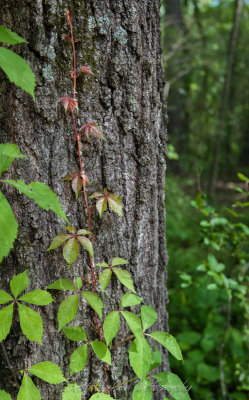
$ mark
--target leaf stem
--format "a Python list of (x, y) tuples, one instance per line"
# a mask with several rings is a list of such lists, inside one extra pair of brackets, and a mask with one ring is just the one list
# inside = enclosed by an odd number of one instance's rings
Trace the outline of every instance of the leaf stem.
[(120, 345), (129, 340), (134, 338), (135, 336), (136, 335), (131, 335), (126, 338), (117, 343), (116, 345), (112, 346), (110, 350), (114, 350), (115, 349)]

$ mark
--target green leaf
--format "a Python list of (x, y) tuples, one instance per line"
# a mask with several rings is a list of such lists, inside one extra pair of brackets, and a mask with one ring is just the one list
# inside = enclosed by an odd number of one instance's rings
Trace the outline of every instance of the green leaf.
[(76, 290), (76, 288), (73, 283), (73, 282), (67, 279), (59, 279), (57, 280), (46, 288), (47, 289), (67, 290)]
[(152, 391), (149, 379), (148, 378), (143, 380), (142, 380), (136, 385), (135, 386), (132, 393), (132, 399), (135, 400), (151, 400), (152, 398)]
[(106, 198), (103, 197), (101, 198), (100, 199), (96, 201), (96, 207), (99, 213), (100, 218), (101, 218), (104, 211), (106, 211), (107, 207), (107, 202)]
[(0, 310), (0, 342), (6, 338), (10, 331), (12, 322), (13, 310), (14, 305), (13, 303), (5, 307)]
[(57, 317), (59, 325), (59, 327), (58, 331), (60, 331), (63, 327), (74, 319), (77, 313), (78, 309), (79, 296), (77, 295), (72, 295), (62, 301), (59, 308)]
[(171, 335), (165, 332), (154, 332), (148, 335), (157, 341), (164, 347), (178, 360), (182, 361), (183, 359), (181, 351), (179, 346), (175, 338)]
[(129, 264), (129, 262), (121, 258), (116, 257), (112, 259), (112, 266), (121, 265)]
[(161, 372), (155, 376), (155, 378), (160, 386), (166, 389), (170, 394), (174, 400), (191, 400), (190, 398), (187, 390), (180, 378), (176, 375), (170, 372)]
[(82, 285), (82, 279), (79, 277), (77, 277), (76, 280), (76, 285), (79, 290), (81, 289)]
[(157, 319), (157, 314), (155, 310), (151, 306), (143, 305), (141, 308), (141, 317), (144, 331), (151, 327), (156, 321)]
[(63, 330), (65, 334), (70, 340), (75, 341), (83, 341), (87, 340), (87, 336), (83, 328), (79, 327), (65, 327), (67, 328), (63, 328)]
[(48, 305), (52, 303), (54, 301), (51, 295), (51, 294), (46, 291), (42, 290), (34, 290), (24, 295), (17, 300), (19, 300), (32, 304), (43, 306), (44, 305)]
[(237, 174), (239, 179), (245, 182), (249, 182), (249, 178), (244, 175), (245, 174), (239, 173)]
[(104, 393), (97, 393), (92, 396), (91, 397), (89, 400), (115, 400), (112, 397)]
[(60, 369), (54, 362), (47, 361), (45, 362), (38, 363), (29, 368), (28, 371), (32, 373), (32, 374), (45, 381), (52, 384), (58, 384), (62, 382), (67, 381), (64, 377)]
[(126, 311), (122, 311), (121, 313), (125, 319), (130, 329), (133, 333), (135, 336), (139, 336), (142, 337), (143, 335), (142, 327), (140, 318), (136, 315), (130, 312)]
[(123, 214), (122, 213), (122, 199), (118, 196), (114, 194), (110, 194), (107, 199), (108, 200), (108, 204), (112, 210), (116, 213), (122, 218)]
[(99, 281), (101, 286), (101, 291), (104, 291), (109, 283), (112, 275), (112, 273), (111, 269), (108, 268), (104, 270), (100, 273), (99, 277)]
[(82, 292), (82, 295), (88, 303), (94, 310), (98, 315), (101, 319), (102, 317), (102, 312), (103, 304), (101, 300), (98, 295), (92, 292)]
[(111, 365), (111, 354), (107, 346), (102, 342), (95, 340), (90, 343), (92, 347), (93, 350), (99, 359)]
[(72, 383), (65, 387), (62, 397), (62, 400), (81, 400), (82, 396), (81, 394), (81, 390), (79, 386), (75, 383)]
[(0, 190), (0, 211), (1, 209), (0, 216), (0, 244), (1, 242), (0, 251), (0, 264), (4, 258), (8, 255), (11, 248), (13, 248), (13, 245), (16, 238), (17, 237), (18, 225), (10, 205), (7, 200), (4, 196)]
[(116, 335), (118, 331), (120, 323), (119, 311), (112, 311), (106, 316), (103, 325), (104, 337), (106, 341), (107, 347), (111, 343), (113, 339)]
[(0, 176), (5, 170), (9, 169), (8, 168), (16, 158), (26, 158), (26, 156), (20, 152), (20, 151), (16, 145), (14, 144), (8, 143), (4, 143), (6, 144), (0, 144)]
[(70, 267), (73, 262), (77, 259), (79, 253), (79, 249), (77, 241), (75, 238), (70, 238), (72, 239), (69, 239), (63, 248), (63, 255), (64, 259), (68, 262), (69, 266)]
[(2, 47), (0, 47), (0, 66), (6, 74), (11, 82), (20, 87), (34, 98), (35, 78), (33, 73), (30, 67), (26, 61), (21, 57), (10, 50)]
[(0, 390), (0, 400), (12, 400), (10, 395), (6, 392), (4, 390)]
[(21, 329), (23, 333), (27, 338), (29, 340), (37, 342), (41, 344), (42, 344), (43, 324), (41, 316), (36, 312), (28, 307), (18, 303), (19, 316)]
[(22, 292), (23, 292), (28, 285), (29, 281), (26, 269), (24, 272), (19, 274), (15, 276), (11, 279), (10, 284), (11, 291), (15, 298)]
[(150, 371), (158, 367), (162, 362), (162, 357), (160, 351), (159, 351), (157, 346), (154, 348), (156, 349), (154, 353), (153, 351), (152, 354), (150, 365), (149, 371), (150, 369)]
[(83, 369), (86, 363), (87, 359), (87, 344), (83, 344), (74, 351), (71, 356), (70, 361), (70, 375), (71, 377), (74, 373), (79, 372)]
[(57, 235), (53, 240), (51, 244), (47, 250), (48, 251), (55, 249), (62, 245), (64, 242), (70, 238), (71, 238), (71, 235), (65, 234), (60, 234), (62, 235)]
[(140, 304), (143, 300), (142, 298), (135, 295), (131, 293), (127, 293), (123, 295), (120, 303), (120, 307), (127, 307), (136, 305)]
[(91, 232), (87, 230), (83, 229), (81, 229), (77, 231), (77, 235), (86, 235), (91, 234)]
[(10, 184), (27, 196), (32, 199), (42, 208), (46, 210), (52, 210), (56, 214), (63, 219), (68, 222), (68, 220), (64, 212), (61, 207), (60, 203), (55, 194), (48, 186), (43, 183), (39, 182), (32, 182), (27, 186), (24, 181), (20, 180), (17, 181), (13, 180), (7, 180), (3, 181)]
[(92, 257), (93, 257), (93, 251), (92, 242), (87, 238), (83, 236), (77, 236), (78, 241), (80, 242), (83, 247), (87, 250)]
[(1, 24), (0, 27), (0, 42), (6, 43), (9, 44), (17, 44), (25, 42), (23, 43), (28, 43), (26, 40), (19, 36), (15, 33), (9, 29), (4, 27)]
[(17, 400), (41, 400), (41, 396), (39, 391), (35, 385), (30, 377), (26, 374), (24, 374), (22, 381), (22, 383), (20, 389), (18, 393)]
[(114, 266), (113, 271), (116, 275), (120, 282), (126, 287), (135, 293), (135, 290), (133, 285), (133, 281), (129, 272), (120, 268)]
[(144, 337), (139, 337), (134, 340), (131, 345), (129, 351), (129, 356), (130, 364), (132, 367), (135, 373), (140, 379), (144, 379), (149, 371), (152, 353), (152, 350), (149, 345), (147, 341)]
[(11, 295), (10, 295), (6, 292), (2, 290), (0, 290), (0, 304), (4, 304), (9, 302), (12, 301), (13, 301), (13, 299)]
[(98, 263), (94, 265), (97, 267), (100, 267), (109, 268), (109, 265), (107, 263), (103, 262), (102, 263)]

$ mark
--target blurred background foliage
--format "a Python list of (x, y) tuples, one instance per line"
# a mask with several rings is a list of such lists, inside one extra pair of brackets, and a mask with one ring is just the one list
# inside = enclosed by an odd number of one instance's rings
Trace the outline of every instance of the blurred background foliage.
[(191, 389), (190, 393), (193, 400), (249, 400), (249, 199), (248, 195), (249, 173), (249, 0), (162, 0), (161, 14), (164, 68), (165, 72), (165, 96), (168, 106), (168, 134), (169, 138), (166, 192), (167, 226), (167, 241), (169, 256), (168, 274), (170, 330), (178, 339), (184, 354), (184, 364), (180, 365), (172, 359), (171, 367)]

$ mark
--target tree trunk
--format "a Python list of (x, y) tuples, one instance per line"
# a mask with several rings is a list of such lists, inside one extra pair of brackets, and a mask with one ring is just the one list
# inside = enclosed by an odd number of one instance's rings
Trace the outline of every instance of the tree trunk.
[[(97, 234), (94, 245), (95, 262), (109, 261), (114, 257), (121, 257), (129, 261), (128, 269), (133, 277), (137, 294), (143, 298), (145, 304), (154, 306), (158, 313), (158, 322), (155, 330), (167, 330), (166, 254), (165, 233), (164, 190), (166, 139), (162, 101), (163, 89), (160, 42), (160, 0), (71, 1), (41, 0), (9, 0), (0, 10), (0, 23), (16, 32), (30, 42), (14, 48), (29, 62), (37, 78), (36, 101), (6, 80), (2, 72), (0, 108), (1, 142), (12, 142), (17, 144), (22, 152), (28, 156), (27, 160), (16, 160), (4, 177), (46, 183), (58, 196), (71, 224), (77, 228), (87, 228), (87, 216), (83, 206), (83, 195), (76, 201), (70, 185), (62, 179), (79, 168), (76, 143), (73, 138), (73, 128), (71, 120), (57, 100), (65, 94), (72, 96), (72, 81), (68, 71), (73, 69), (70, 43), (62, 40), (63, 35), (68, 33), (64, 12), (72, 7), (75, 38), (82, 39), (76, 45), (78, 66), (89, 65), (95, 74), (94, 78), (86, 74), (78, 79), (77, 92), (79, 111), (76, 118), (79, 127), (93, 120), (100, 126), (108, 141), (102, 142), (95, 138), (88, 141), (82, 138), (82, 157), (92, 185), (87, 187), (88, 195), (106, 187), (123, 198), (124, 216), (122, 220), (114, 212), (106, 211), (100, 220), (97, 215), (93, 217), (91, 230)], [(63, 258), (61, 249), (45, 252), (54, 236), (63, 232), (63, 222), (52, 213), (42, 210), (31, 201), (11, 188), (3, 189), (11, 204), (19, 224), (18, 238), (14, 248), (1, 265), (0, 273), (1, 289), (9, 291), (9, 282), (13, 275), (22, 272), (27, 268), (30, 280), (29, 289), (43, 288), (60, 278), (88, 277), (90, 269), (87, 252), (83, 252), (69, 270)], [(69, 378), (69, 358), (76, 346), (59, 333), (56, 318), (59, 304), (65, 295), (54, 291), (53, 296), (56, 300), (52, 305), (38, 308), (44, 323), (43, 346), (27, 341), (20, 331), (17, 318), (12, 326), (11, 332), (0, 351), (0, 387), (15, 396), (17, 392), (11, 371), (27, 368), (35, 363), (48, 360), (55, 362), (62, 368), (65, 376)], [(128, 366), (128, 344), (125, 349), (118, 347), (113, 353), (113, 366), (107, 370), (111, 386), (127, 380), (134, 375)], [(89, 398), (89, 384), (99, 382), (102, 389), (104, 380), (101, 365), (93, 354), (82, 373), (76, 374), (76, 382), (81, 386), (84, 398)], [(123, 289), (114, 279), (101, 298), (107, 307), (105, 313), (118, 308)], [(95, 334), (91, 327), (92, 312), (86, 303), (81, 303), (74, 325), (81, 325), (91, 336)], [(62, 385), (50, 385), (37, 380), (43, 399), (61, 399)], [(114, 398), (131, 399), (129, 386), (122, 386), (110, 393)], [(125, 327), (121, 326), (116, 342), (124, 337)], [(168, 368), (167, 357), (165, 353), (164, 370)], [(21, 378), (17, 375), (18, 384)]]

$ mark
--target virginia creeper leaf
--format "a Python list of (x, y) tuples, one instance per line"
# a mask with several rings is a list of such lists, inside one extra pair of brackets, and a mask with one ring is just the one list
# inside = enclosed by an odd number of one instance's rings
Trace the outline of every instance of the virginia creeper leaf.
[(161, 372), (156, 375), (155, 378), (160, 386), (161, 386), (167, 390), (173, 399), (178, 400), (190, 400), (190, 398), (187, 390), (185, 386), (181, 380), (177, 375), (170, 372)]
[(24, 272), (17, 275), (16, 275), (11, 279), (10, 284), (11, 291), (15, 298), (22, 292), (23, 292), (28, 285), (29, 281), (27, 273), (27, 271), (24, 271)]
[(14, 181), (16, 180), (5, 180), (3, 181), (10, 184), (27, 196), (32, 199), (42, 208), (46, 210), (51, 210), (64, 220), (68, 222), (68, 220), (55, 194), (48, 186), (43, 183), (39, 182), (32, 182), (27, 186), (23, 180)]
[(63, 327), (74, 319), (77, 313), (78, 309), (79, 296), (77, 295), (72, 295), (62, 301), (59, 308), (57, 318), (59, 323), (59, 327), (58, 331), (60, 331)]
[(45, 381), (52, 384), (58, 384), (62, 382), (66, 381), (60, 369), (54, 362), (47, 361), (45, 362), (38, 363), (29, 368), (28, 371), (32, 373), (32, 374)]
[(152, 398), (152, 391), (149, 379), (148, 378), (143, 380), (142, 380), (136, 385), (135, 386), (132, 393), (132, 399), (135, 400), (151, 400)]
[(125, 319), (130, 329), (135, 336), (139, 336), (142, 337), (143, 335), (142, 327), (140, 318), (136, 315), (130, 312), (126, 311), (122, 311), (121, 313)]
[(20, 87), (34, 98), (35, 78), (33, 73), (30, 67), (26, 61), (21, 57), (15, 53), (8, 49), (0, 47), (0, 66), (6, 74), (11, 82)]
[(83, 229), (81, 229), (77, 231), (77, 235), (82, 235), (91, 234), (91, 232), (87, 230)]
[(0, 211), (1, 209), (0, 216), (0, 241), (1, 245), (0, 248), (0, 263), (2, 262), (3, 258), (7, 256), (10, 250), (13, 246), (15, 240), (17, 236), (18, 225), (10, 205), (7, 200), (4, 196), (0, 190)]
[(77, 241), (75, 238), (70, 238), (72, 239), (69, 239), (63, 248), (63, 255), (64, 259), (68, 262), (69, 266), (70, 267), (73, 262), (77, 259), (79, 253), (79, 249)]
[(70, 238), (71, 238), (71, 235), (65, 234), (60, 234), (62, 235), (58, 235), (55, 237), (47, 250), (48, 251), (55, 249), (62, 245), (64, 242)]
[(87, 344), (83, 344), (74, 351), (71, 356), (70, 363), (70, 373), (71, 377), (75, 372), (80, 372), (84, 367), (86, 363), (87, 359)]
[(13, 298), (6, 292), (2, 290), (0, 290), (0, 304), (4, 304), (10, 302), (8, 301), (13, 301)]
[(9, 44), (16, 44), (23, 43), (28, 43), (27, 41), (9, 29), (4, 27), (1, 24), (0, 27), (0, 42), (6, 43)]
[(17, 400), (41, 400), (41, 396), (39, 391), (35, 385), (30, 377), (26, 374), (24, 374), (22, 381), (22, 383), (20, 389), (18, 393)]
[(67, 279), (59, 279), (57, 280), (46, 288), (47, 289), (67, 290), (76, 290), (76, 288), (73, 283), (73, 282)]
[(157, 341), (164, 347), (178, 360), (183, 360), (182, 354), (179, 346), (176, 340), (173, 336), (168, 333), (164, 332), (154, 332), (148, 335), (150, 336)]
[(6, 338), (10, 331), (12, 322), (13, 310), (14, 305), (13, 303), (9, 305), (0, 310), (0, 342)]
[(121, 308), (125, 307), (132, 306), (140, 304), (143, 300), (142, 298), (135, 295), (131, 293), (127, 293), (123, 295), (121, 299), (120, 306)]
[(65, 229), (71, 233), (74, 234), (76, 233), (76, 229), (72, 226), (66, 226)]
[(112, 266), (121, 265), (129, 264), (129, 262), (121, 258), (116, 257), (112, 259)]
[(114, 266), (113, 271), (116, 275), (120, 282), (126, 287), (135, 293), (135, 290), (133, 285), (133, 281), (129, 272), (120, 268)]
[(104, 393), (96, 393), (88, 400), (114, 400), (113, 397), (110, 396)]
[(41, 344), (42, 344), (43, 324), (41, 316), (36, 312), (30, 308), (19, 303), (18, 304), (19, 316), (21, 329), (23, 333), (27, 338), (29, 340), (37, 342)]
[(152, 351), (147, 341), (144, 337), (139, 337), (134, 340), (131, 345), (129, 351), (129, 357), (130, 363), (135, 373), (140, 379), (144, 379), (146, 376), (149, 370), (151, 359)]
[(48, 305), (54, 301), (51, 295), (51, 294), (46, 291), (42, 290), (34, 290), (24, 295), (17, 300), (19, 300), (32, 304), (43, 306), (44, 305)]
[(151, 306), (143, 305), (141, 308), (141, 317), (144, 331), (148, 329), (150, 327), (156, 322), (157, 318), (157, 314), (155, 310)]
[(95, 340), (96, 341), (92, 341), (91, 344), (93, 350), (99, 359), (111, 365), (111, 354), (107, 346), (102, 342)]
[(99, 277), (99, 281), (101, 286), (101, 291), (104, 291), (108, 284), (109, 284), (112, 274), (112, 273), (111, 269), (108, 268), (104, 270), (100, 273)]
[(107, 346), (111, 343), (113, 339), (116, 335), (118, 331), (120, 323), (119, 311), (111, 311), (105, 318), (103, 326), (104, 336)]
[(87, 238), (83, 236), (77, 236), (78, 241), (80, 242), (83, 247), (87, 250), (92, 257), (93, 257), (93, 251), (92, 242)]
[(105, 262), (103, 262), (101, 263), (94, 264), (96, 265), (94, 266), (107, 268), (110, 266)]
[[(26, 158), (26, 156), (20, 152), (20, 151), (16, 145), (15, 144), (7, 143), (3, 143), (5, 144), (0, 144), (0, 176), (5, 170), (9, 169), (8, 168), (16, 158)], [(1, 25), (0, 27), (1, 29)]]
[(82, 281), (80, 277), (77, 277), (76, 280), (76, 285), (79, 290), (81, 289), (82, 285)]
[(106, 211), (107, 207), (107, 202), (106, 198), (103, 197), (103, 198), (98, 199), (96, 203), (96, 207), (99, 213), (100, 218), (101, 218), (104, 211)]
[(151, 362), (150, 365), (150, 369), (149, 369), (150, 371), (158, 367), (162, 362), (162, 357), (160, 351), (159, 351), (157, 346), (156, 345), (155, 350), (156, 351), (152, 352)]
[(114, 194), (109, 194), (108, 199), (107, 197), (108, 203), (108, 204), (112, 210), (116, 213), (122, 218), (123, 215), (122, 210), (122, 199), (118, 196)]
[(83, 341), (87, 340), (87, 336), (83, 328), (79, 327), (70, 327), (72, 326), (63, 328), (63, 330), (66, 335), (70, 340), (75, 341)]
[(82, 396), (81, 395), (81, 390), (79, 386), (75, 383), (72, 383), (65, 387), (62, 397), (62, 400), (81, 400)]
[(101, 300), (98, 295), (92, 292), (82, 292), (82, 296), (85, 298), (88, 303), (96, 312), (101, 319), (102, 317), (102, 312), (103, 304)]

